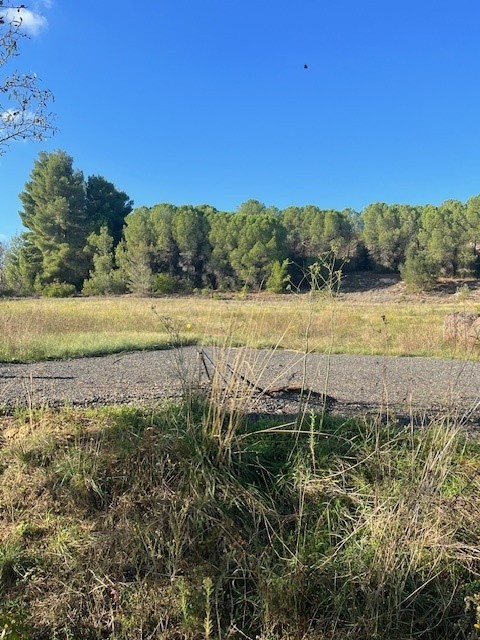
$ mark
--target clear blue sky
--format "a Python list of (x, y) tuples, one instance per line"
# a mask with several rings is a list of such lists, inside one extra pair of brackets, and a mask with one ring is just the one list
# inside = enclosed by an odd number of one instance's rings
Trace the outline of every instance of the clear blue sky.
[(25, 44), (16, 65), (20, 70), (35, 71), (55, 94), (58, 134), (46, 143), (15, 143), (0, 160), (0, 238), (21, 231), (19, 196), (40, 151), (66, 150), (85, 175), (102, 175), (135, 200), (135, 207), (163, 202), (198, 204), (208, 203), (222, 210), (233, 210), (250, 197), (275, 206), (315, 204), (323, 208), (361, 208), (374, 201), (438, 204), (449, 197), (464, 200), (480, 192), (480, 4), (478, 0), (179, 0), (112, 1), (38, 0), (33, 7), (48, 22)]

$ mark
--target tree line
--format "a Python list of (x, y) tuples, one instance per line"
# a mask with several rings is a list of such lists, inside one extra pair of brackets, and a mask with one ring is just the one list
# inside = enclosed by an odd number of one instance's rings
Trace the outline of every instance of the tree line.
[(73, 169), (73, 159), (63, 151), (40, 154), (20, 198), (23, 206), (20, 216), (26, 231), (0, 251), (0, 265), (3, 291), (19, 294), (65, 295), (79, 291), (89, 294), (132, 292), (138, 294), (188, 292), (195, 288), (233, 290), (244, 287), (281, 292), (289, 286), (301, 287), (310, 266), (322, 256), (330, 254), (349, 270), (364, 269), (399, 272), (412, 288), (429, 289), (438, 276), (478, 275), (480, 270), (480, 196), (474, 196), (465, 203), (450, 199), (439, 206), (427, 205), (419, 206), (373, 203), (361, 211), (324, 209), (311, 205), (280, 210), (255, 200), (247, 200), (233, 212), (220, 211), (209, 205), (177, 206), (167, 203), (133, 209), (133, 201), (102, 176), (84, 177), (83, 172)]

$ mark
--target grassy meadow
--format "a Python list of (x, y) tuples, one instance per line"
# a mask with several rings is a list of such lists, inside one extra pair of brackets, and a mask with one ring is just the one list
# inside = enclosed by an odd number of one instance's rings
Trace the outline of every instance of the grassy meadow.
[[(225, 391), (222, 380), (213, 380), (210, 394), (199, 396), (186, 386), (184, 399), (149, 409), (130, 407), (22, 410), (0, 416), (0, 640), (412, 640), (474, 640), (480, 636), (480, 448), (479, 439), (462, 433), (448, 415), (417, 428), (371, 419), (347, 419), (305, 412), (293, 417), (243, 415), (241, 393)], [(475, 301), (455, 299), (374, 300), (318, 294), (312, 295), (142, 298), (0, 299), (0, 361), (24, 361), (166, 347), (176, 343), (228, 343), (326, 352), (478, 358), (470, 349), (443, 343), (443, 317), (453, 311), (478, 311)]]
[(253, 422), (212, 414), (211, 406), (193, 401), (150, 412), (133, 408), (26, 412), (2, 419), (0, 459), (0, 589), (0, 637), (21, 640), (165, 639), (336, 640), (406, 639), (457, 640), (475, 639), (479, 617), (480, 523), (480, 445), (466, 440), (448, 421), (431, 424), (421, 430), (397, 429), (392, 425), (311, 417), (302, 430), (273, 421)]
[(138, 349), (164, 348), (171, 343), (171, 336), (166, 326), (174, 323), (182, 343), (222, 344), (227, 337), (230, 343), (255, 347), (275, 347), (298, 350), (329, 351), (334, 353), (381, 354), (412, 356), (461, 357), (477, 358), (479, 354), (460, 345), (445, 344), (443, 337), (443, 319), (447, 313), (460, 310), (475, 311), (480, 307), (472, 301), (462, 302), (455, 300), (440, 303), (436, 300), (397, 302), (350, 301), (349, 296), (334, 298), (320, 294), (256, 295), (215, 299), (198, 296), (160, 298), (156, 299), (131, 297), (51, 299), (0, 299), (0, 361), (26, 361), (100, 354)]

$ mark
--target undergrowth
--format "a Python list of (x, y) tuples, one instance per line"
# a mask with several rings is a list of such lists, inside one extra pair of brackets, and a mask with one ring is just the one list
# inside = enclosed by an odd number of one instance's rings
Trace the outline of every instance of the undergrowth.
[(473, 603), (479, 591), (479, 444), (465, 440), (447, 420), (416, 430), (378, 423), (310, 416), (310, 428), (300, 432), (295, 424), (280, 424), (278, 420), (236, 416), (234, 431), (229, 413), (217, 411), (213, 430), (211, 405), (192, 395), (189, 401), (152, 410), (128, 408), (28, 412), (2, 418), (0, 461), (0, 582), (1, 586), (0, 637), (16, 639), (248, 638), (266, 640), (311, 638), (366, 639), (432, 638), (436, 640), (475, 637), (475, 607), (465, 612), (465, 596)]

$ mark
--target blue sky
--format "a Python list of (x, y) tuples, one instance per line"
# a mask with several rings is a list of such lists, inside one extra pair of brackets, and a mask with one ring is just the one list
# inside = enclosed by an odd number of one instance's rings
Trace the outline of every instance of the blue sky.
[[(14, 143), (0, 161), (0, 239), (21, 231), (18, 194), (23, 190), (39, 152), (62, 149), (74, 157), (74, 166), (88, 175), (102, 175), (134, 199), (135, 207), (163, 202), (213, 205), (222, 210), (233, 210), (250, 197), (281, 208), (291, 205), (315, 204), (323, 208), (362, 208), (373, 201), (438, 204), (452, 197), (463, 201), (480, 192), (480, 3), (476, 0), (248, 0), (146, 0), (141, 3), (84, 0), (39, 0), (27, 3), (39, 19), (37, 31), (25, 44), (15, 66), (21, 71), (34, 71), (55, 94), (57, 135), (46, 143)], [(14, 66), (3, 67), (3, 76)]]

